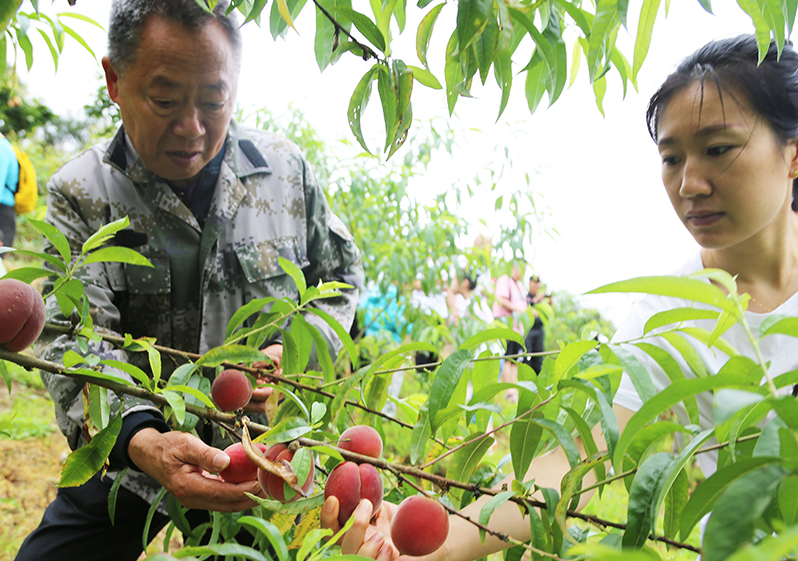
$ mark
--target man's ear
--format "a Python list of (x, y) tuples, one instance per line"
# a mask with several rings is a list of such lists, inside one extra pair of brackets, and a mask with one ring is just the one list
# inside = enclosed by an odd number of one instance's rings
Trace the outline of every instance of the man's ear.
[(102, 65), (105, 75), (107, 88), (110, 98), (114, 103), (118, 103), (119, 95), (119, 76), (109, 58), (107, 56), (102, 58)]

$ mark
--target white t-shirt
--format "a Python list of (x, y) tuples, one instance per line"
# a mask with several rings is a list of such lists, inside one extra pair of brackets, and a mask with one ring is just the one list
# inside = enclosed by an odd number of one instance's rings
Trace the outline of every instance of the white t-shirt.
[[(632, 341), (642, 336), (646, 321), (655, 314), (663, 311), (692, 305), (709, 309), (713, 308), (678, 298), (648, 295), (633, 306), (629, 316), (613, 337), (612, 343)], [(766, 362), (770, 363), (770, 376), (774, 377), (798, 368), (798, 338), (784, 335), (770, 335), (760, 340), (760, 349)], [(649, 373), (657, 391), (661, 391), (671, 383), (663, 370), (648, 354), (631, 344), (626, 344), (622, 347), (632, 352)], [(715, 375), (730, 357), (715, 348), (710, 349), (689, 336), (685, 336), (699, 355), (710, 375)], [(756, 337), (763, 321), (771, 315), (798, 315), (798, 293), (770, 313), (760, 313), (746, 312), (746, 319)], [(643, 405), (629, 376), (624, 373), (618, 390), (613, 402), (635, 412)], [(757, 361), (754, 351), (742, 326), (735, 324), (721, 337), (734, 347), (740, 354)], [(701, 430), (713, 427), (713, 395), (710, 391), (696, 396), (699, 412)], [(679, 352), (661, 337), (647, 337), (645, 341), (665, 349), (678, 362), (686, 377), (695, 377)], [(697, 455), (702, 470), (708, 476), (714, 473), (717, 465), (717, 452)], [(672, 276), (685, 276), (704, 268), (698, 252)], [(716, 320), (697, 320), (685, 323), (711, 331)], [(686, 410), (681, 405), (674, 410), (681, 421), (687, 422)], [(780, 393), (790, 394), (791, 386), (782, 389)]]

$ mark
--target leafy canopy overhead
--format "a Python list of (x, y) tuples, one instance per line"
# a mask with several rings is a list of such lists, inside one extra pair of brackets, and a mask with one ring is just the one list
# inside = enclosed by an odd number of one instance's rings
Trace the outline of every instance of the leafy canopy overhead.
[[(383, 114), (385, 141), (380, 150), (389, 157), (405, 142), (413, 115), (411, 99), (415, 85), (443, 91), (451, 114), (460, 97), (470, 97), (475, 78), (486, 85), (491, 75), (502, 92), (496, 118), (504, 113), (514, 81), (522, 79), (529, 110), (534, 113), (545, 94), (552, 105), (581, 70), (588, 73), (598, 107), (601, 111), (609, 72), (619, 75), (625, 92), (629, 83), (636, 87), (636, 78), (649, 50), (654, 24), (659, 16), (661, 0), (643, 0), (639, 14), (629, 13), (629, 0), (603, 0), (597, 3), (565, 0), (418, 0), (414, 7), (405, 0), (372, 0), (355, 4), (350, 0), (260, 0), (232, 0), (230, 10), (240, 10), (245, 23), (253, 22), (268, 29), (275, 40), (285, 35), (303, 10), (315, 10), (316, 18), (314, 48), (317, 64), (322, 71), (345, 55), (363, 58), (365, 71), (353, 89), (347, 115), (351, 132), (364, 149), (371, 152), (361, 129), (361, 118), (376, 87)], [(7, 47), (23, 51), (28, 69), (33, 64), (33, 48), (29, 35), (36, 31), (44, 40), (56, 65), (68, 34), (91, 52), (81, 35), (65, 23), (71, 18), (97, 25), (90, 17), (74, 12), (62, 12), (50, 17), (40, 11), (38, 0), (29, 1), (33, 11), (14, 10), (15, 2), (5, 2), (0, 13), (0, 66), (4, 66)], [(751, 17), (763, 55), (772, 36), (781, 45), (793, 30), (797, 3), (787, 0), (739, 2), (739, 6)], [(393, 46), (401, 36), (414, 35), (417, 61), (404, 60), (394, 55)], [(637, 29), (633, 52), (623, 52), (615, 45), (620, 26)], [(449, 37), (444, 52), (431, 52), (432, 37), (441, 35)], [(433, 56), (444, 58), (443, 76), (433, 74), (429, 62)], [(195, 0), (207, 11), (213, 8), (219, 0)], [(706, 11), (711, 12), (711, 0), (697, 0)], [(419, 22), (415, 29), (408, 21)]]

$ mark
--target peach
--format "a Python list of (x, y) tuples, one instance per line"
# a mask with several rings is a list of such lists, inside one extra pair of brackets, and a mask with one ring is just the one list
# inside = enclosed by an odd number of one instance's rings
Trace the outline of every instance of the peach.
[(445, 541), (448, 535), (449, 527), (448, 516), (443, 506), (437, 501), (421, 495), (416, 495), (407, 498), (398, 506), (391, 523), (391, 540), (401, 555), (420, 556), (429, 554), (437, 550)]
[[(285, 491), (285, 483), (283, 479), (276, 475), (258, 468), (257, 474), (257, 478), (263, 490), (268, 497), (283, 503), (297, 500), (301, 496), (297, 493), (291, 500), (286, 500)], [(266, 459), (274, 461), (286, 461), (290, 463), (295, 454), (284, 443), (278, 443), (269, 448), (265, 455)], [(311, 455), (311, 463), (309, 472), (305, 481), (301, 488), (304, 494), (307, 495), (313, 487), (315, 471), (312, 452), (309, 451)]]
[(337, 444), (339, 448), (359, 454), (376, 458), (380, 458), (383, 447), (383, 443), (379, 434), (374, 428), (364, 425), (358, 425), (346, 429), (341, 435)]
[[(239, 442), (227, 447), (224, 451), (230, 458), (230, 462), (227, 468), (219, 473), (224, 480), (231, 483), (239, 483), (257, 480), (257, 467), (246, 454), (241, 443)], [(262, 453), (266, 452), (267, 448), (264, 444), (258, 443), (253, 443), (253, 447), (259, 448)]]
[(45, 305), (40, 293), (30, 285), (16, 279), (0, 279), (0, 344), (4, 344), (7, 349), (14, 352), (19, 352), (27, 348), (37, 340), (43, 328), (45, 320)]
[(221, 411), (230, 412), (240, 409), (249, 403), (252, 396), (252, 384), (245, 374), (241, 371), (233, 369), (227, 369), (218, 374), (212, 383), (211, 392), (211, 396), (215, 404)]
[(347, 461), (340, 464), (333, 469), (328, 478), (324, 490), (325, 500), (330, 496), (335, 496), (339, 502), (339, 513), (338, 518), (339, 524), (343, 526), (351, 516), (361, 499), (366, 498), (372, 503), (374, 514), (380, 508), (383, 498), (383, 486), (382, 477), (375, 467), (370, 464), (358, 464)]

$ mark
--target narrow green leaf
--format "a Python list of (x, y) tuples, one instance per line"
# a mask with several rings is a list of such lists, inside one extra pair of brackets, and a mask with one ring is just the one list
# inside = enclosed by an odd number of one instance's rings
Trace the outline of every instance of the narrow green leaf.
[[(513, 423), (510, 433), (510, 448), (513, 470), (517, 479), (524, 479), (541, 440), (543, 430), (540, 424), (534, 422), (532, 416), (528, 416)], [(521, 391), (519, 395), (516, 417), (528, 411), (540, 401), (539, 397), (531, 392)]]
[(87, 239), (82, 246), (82, 253), (85, 254), (99, 247), (105, 243), (119, 231), (129, 226), (129, 221), (128, 217), (125, 217), (105, 225), (104, 225)]
[(439, 426), (435, 418), (439, 410), (445, 408), (448, 404), (456, 388), (465, 369), (473, 358), (471, 352), (467, 350), (458, 350), (453, 353), (445, 360), (436, 373), (435, 378), (430, 389), (428, 412), (432, 421), (431, 430), (433, 435)]
[(29, 284), (33, 281), (39, 278), (51, 276), (54, 273), (50, 270), (35, 267), (21, 267), (7, 272), (2, 278), (16, 279)]
[(792, 526), (798, 523), (798, 500), (795, 499), (798, 497), (798, 476), (792, 475), (783, 479), (779, 485), (778, 494), (778, 500), (782, 518), (786, 526)]
[(276, 526), (267, 520), (258, 517), (246, 515), (239, 518), (236, 522), (241, 526), (246, 526), (255, 529), (266, 537), (269, 541), (278, 557), (279, 561), (287, 561), (290, 557), (287, 549), (285, 540)]
[(679, 470), (677, 475), (672, 484), (669, 491), (665, 496), (664, 506), (663, 529), (663, 536), (676, 540), (679, 530), (679, 523), (681, 519), (681, 514), (689, 498), (689, 483), (687, 473), (683, 470)]
[(291, 261), (283, 257), (278, 256), (278, 262), (282, 269), (291, 277), (295, 284), (301, 298), (307, 289), (307, 287), (304, 275), (297, 265)]
[(676, 323), (705, 319), (709, 320), (716, 319), (720, 316), (720, 312), (698, 308), (690, 307), (680, 307), (663, 311), (652, 315), (646, 322), (643, 333), (647, 334), (657, 328)]
[(684, 399), (698, 394), (704, 391), (715, 390), (725, 387), (736, 387), (748, 385), (745, 380), (733, 375), (719, 373), (714, 376), (706, 378), (689, 379), (682, 381), (676, 382), (667, 387), (643, 404), (640, 409), (628, 422), (619, 440), (613, 455), (613, 464), (616, 470), (621, 470), (624, 454), (627, 448), (642, 428), (657, 417), (662, 411), (666, 411)]
[(493, 0), (459, 0), (457, 6), (457, 25), (458, 41), (461, 52), (465, 51), (484, 29), (488, 21), (492, 14), (493, 4)]
[[(507, 491), (503, 491), (498, 493), (494, 496), (481, 508), (479, 516), (479, 521), (482, 525), (487, 526), (494, 511), (506, 502), (511, 497), (515, 495), (514, 491), (509, 490)], [(484, 530), (480, 529), (480, 535), (484, 543), (485, 534)]]
[(706, 528), (703, 539), (702, 558), (708, 561), (720, 561), (724, 560), (753, 540), (756, 522), (773, 499), (779, 484), (786, 474), (785, 469), (778, 465), (766, 465), (746, 474), (730, 485), (718, 501)]
[(734, 311), (735, 305), (721, 289), (709, 283), (689, 278), (664, 276), (654, 276), (650, 277), (641, 277), (609, 284), (587, 292), (588, 294), (611, 293), (615, 292), (626, 293), (643, 293), (677, 298), (704, 303), (728, 311)]
[(273, 297), (265, 297), (267, 298), (256, 299), (249, 302), (238, 309), (231, 318), (228, 323), (225, 334), (225, 341), (229, 340), (237, 328), (244, 323), (244, 321), (252, 315), (263, 310), (264, 307), (276, 301), (277, 299)]
[[(507, 49), (498, 51), (494, 59), (494, 76), (502, 92), (499, 111), (496, 120), (498, 121), (506, 107), (509, 97), (512, 85), (513, 76), (512, 67), (511, 52)], [(540, 100), (539, 97), (535, 106), (536, 107)], [(527, 83), (529, 84), (529, 77)]]
[(660, 0), (644, 0), (641, 10), (638, 23), (638, 27), (634, 50), (634, 55), (633, 76), (636, 77), (643, 62), (647, 56), (650, 45), (654, 23), (656, 19), (660, 4)]
[(111, 451), (122, 426), (122, 416), (118, 414), (111, 421), (106, 428), (98, 432), (89, 443), (72, 452), (67, 458), (61, 472), (61, 478), (58, 487), (74, 487), (79, 486), (88, 481), (93, 475), (101, 470)]
[(375, 64), (361, 79), (351, 96), (348, 111), (348, 121), (350, 128), (361, 146), (366, 152), (370, 152), (363, 137), (361, 126), (361, 117), (368, 103), (371, 91), (371, 86), (374, 79), (374, 75), (377, 71), (379, 64)]
[(653, 529), (656, 518), (652, 516), (653, 506), (657, 504), (657, 498), (660, 494), (661, 486), (671, 465), (675, 461), (671, 454), (665, 452), (661, 452), (648, 457), (638, 469), (630, 490), (627, 517), (628, 522), (623, 537), (623, 547), (638, 548), (645, 543)]
[(89, 384), (89, 415), (93, 423), (98, 429), (102, 429), (106, 427), (110, 419), (110, 404), (107, 398), (107, 389), (95, 384)]
[[(448, 478), (457, 481), (468, 482), (471, 475), (479, 464), (481, 460), (495, 441), (492, 437), (487, 436), (468, 445), (462, 448), (453, 454), (448, 466), (446, 474)], [(449, 493), (455, 505), (461, 507), (464, 493), (464, 490), (457, 488), (452, 488)], [(470, 441), (484, 434), (483, 431), (469, 434), (464, 441)]]
[(419, 413), (419, 417), (412, 430), (410, 456), (411, 464), (415, 465), (425, 452), (427, 444), (432, 434), (430, 421), (430, 417), (426, 402), (422, 407)]
[(121, 483), (130, 468), (126, 467), (124, 469), (117, 473), (109, 491), (108, 498), (108, 512), (111, 523), (114, 524), (118, 491), (121, 486)]
[(167, 391), (160, 392), (168, 401), (174, 413), (176, 422), (181, 425), (184, 423), (186, 411), (185, 402), (182, 396), (176, 391), (167, 390)]
[(600, 343), (590, 340), (588, 341), (576, 341), (565, 346), (559, 354), (555, 363), (555, 378), (558, 380), (564, 377), (579, 361), (586, 353), (596, 348)]
[(732, 483), (744, 476), (766, 465), (778, 461), (775, 457), (755, 457), (741, 460), (721, 468), (714, 474), (696, 487), (682, 513), (680, 527), (680, 536), (682, 540), (687, 539), (693, 528), (703, 516), (714, 509), (717, 502), (720, 497)]
[(333, 15), (341, 14), (354, 24), (357, 29), (362, 33), (364, 37), (382, 52), (386, 52), (386, 45), (385, 38), (376, 24), (365, 15), (356, 11), (351, 8), (344, 5), (335, 6), (335, 11)]
[(214, 348), (205, 353), (195, 364), (199, 367), (215, 367), (220, 365), (226, 361), (232, 364), (264, 360), (264, 355), (259, 349), (242, 345), (224, 345)]
[(442, 89), (442, 86), (438, 80), (429, 70), (408, 64), (408, 68), (412, 71), (414, 79), (424, 86), (437, 90)]
[(232, 542), (209, 545), (185, 547), (175, 552), (174, 556), (179, 559), (187, 557), (210, 556), (214, 555), (221, 556), (233, 556), (254, 561), (270, 561), (268, 557), (253, 548)]
[(88, 254), (83, 264), (87, 264), (99, 262), (116, 262), (142, 266), (153, 267), (152, 263), (145, 257), (136, 251), (125, 247), (117, 246), (113, 246), (99, 249)]
[(553, 421), (546, 419), (541, 419), (533, 418), (531, 422), (538, 424), (553, 435), (557, 440), (565, 452), (571, 467), (573, 467), (580, 461), (580, 455), (572, 436), (563, 426)]
[(641, 399), (645, 402), (652, 398), (657, 392), (649, 374), (639, 360), (627, 349), (620, 345), (612, 348), (612, 352), (616, 356), (633, 383), (634, 387)]

